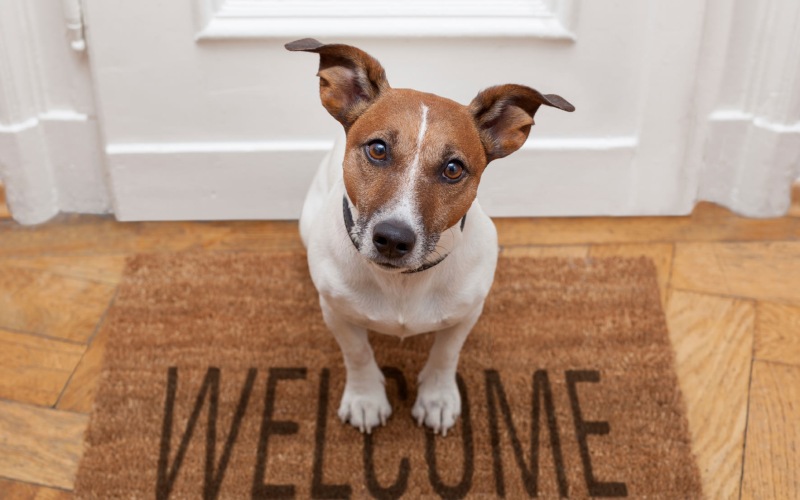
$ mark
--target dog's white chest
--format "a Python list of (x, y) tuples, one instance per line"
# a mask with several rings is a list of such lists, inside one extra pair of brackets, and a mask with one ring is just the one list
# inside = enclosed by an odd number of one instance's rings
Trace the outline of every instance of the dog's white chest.
[(472, 305), (470, 300), (460, 300), (451, 293), (433, 288), (421, 292), (420, 287), (410, 292), (402, 289), (388, 290), (376, 284), (367, 285), (361, 284), (358, 289), (348, 287), (335, 293), (322, 293), (328, 303), (352, 322), (370, 330), (403, 338), (414, 335), (440, 330), (456, 324), (469, 312)]
[[(459, 245), (450, 252), (442, 262), (434, 267), (417, 273), (406, 275), (379, 270), (358, 253), (347, 234), (342, 213), (342, 199), (344, 190), (340, 167), (326, 175), (319, 174), (307, 200), (301, 230), (307, 243), (310, 274), (323, 302), (340, 318), (348, 322), (370, 330), (403, 338), (423, 333), (433, 332), (457, 325), (480, 309), (492, 283), (497, 257), (497, 241), (494, 226), (475, 201), (467, 215), (468, 221), (466, 230), (455, 228), (463, 237)], [(331, 187), (326, 181), (335, 178)]]

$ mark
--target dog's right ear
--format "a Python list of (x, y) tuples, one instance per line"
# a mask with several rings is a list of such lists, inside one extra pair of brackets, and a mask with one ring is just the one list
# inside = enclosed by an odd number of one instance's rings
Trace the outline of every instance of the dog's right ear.
[(358, 48), (341, 44), (323, 44), (315, 39), (307, 38), (285, 44), (286, 50), (312, 52), (320, 54), (320, 63), (318, 75), (320, 79), (320, 96), (323, 105), (332, 116), (344, 126), (346, 131), (355, 121), (374, 101), (382, 92), (390, 88), (383, 68), (377, 60)]

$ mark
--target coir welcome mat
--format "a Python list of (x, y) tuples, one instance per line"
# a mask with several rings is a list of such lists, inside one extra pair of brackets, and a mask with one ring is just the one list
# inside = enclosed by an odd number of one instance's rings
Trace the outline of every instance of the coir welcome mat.
[(701, 493), (652, 263), (644, 259), (581, 260), (502, 258), (484, 313), (464, 347), (458, 372), (464, 410), (457, 426), (445, 439), (417, 426), (410, 415), (416, 391), (416, 378), (432, 341), (430, 334), (403, 340), (373, 334), (373, 347), (384, 372), (394, 413), (385, 427), (365, 436), (335, 417), (345, 375), (338, 346), (321, 321), (317, 296), (308, 276), (305, 257), (231, 254), (175, 254), (134, 257), (103, 327), (110, 330), (105, 365), (75, 490), (82, 498), (303, 498), (534, 497), (619, 497), (698, 498)]

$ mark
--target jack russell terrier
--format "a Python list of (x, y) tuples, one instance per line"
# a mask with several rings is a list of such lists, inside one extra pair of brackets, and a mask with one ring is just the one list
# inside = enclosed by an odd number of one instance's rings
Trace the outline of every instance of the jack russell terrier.
[(485, 165), (518, 150), (527, 138), (540, 104), (573, 112), (574, 107), (558, 95), (545, 95), (525, 86), (508, 84), (482, 90), (468, 107), (439, 96), (414, 90), (390, 88), (382, 64), (362, 50), (344, 44), (323, 44), (312, 38), (286, 43), (286, 50), (318, 53), (321, 103), (344, 128), (346, 136), (338, 141), (319, 167), (304, 203), (300, 223), (301, 237), (307, 250), (310, 273), (319, 294), (323, 318), (341, 348), (346, 368), (346, 384), (338, 411), (340, 419), (368, 433), (379, 424), (384, 425), (392, 410), (385, 392), (383, 375), (374, 358), (367, 330), (403, 337), (435, 331), (435, 341), (418, 379), (418, 394), (411, 413), (417, 422), (445, 435), (461, 413), (461, 401), (455, 377), (461, 346), (478, 319), (493, 281), (498, 254), (496, 229), (475, 198)]

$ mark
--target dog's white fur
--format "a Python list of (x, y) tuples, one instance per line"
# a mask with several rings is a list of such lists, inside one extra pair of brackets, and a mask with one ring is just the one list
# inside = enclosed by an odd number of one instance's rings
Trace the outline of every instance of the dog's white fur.
[[(385, 393), (383, 375), (376, 363), (367, 336), (369, 330), (402, 338), (428, 332), (435, 332), (436, 337), (428, 359), (418, 378), (418, 393), (412, 413), (416, 420), (443, 434), (454, 425), (462, 409), (455, 375), (462, 345), (481, 314), (484, 302), (492, 284), (498, 255), (497, 234), (493, 223), (475, 200), (468, 211), (463, 231), (458, 224), (442, 233), (437, 249), (448, 256), (435, 267), (412, 274), (405, 274), (380, 268), (360, 254), (351, 241), (344, 223), (342, 202), (345, 191), (343, 177), (345, 138), (342, 133), (332, 150), (321, 163), (306, 198), (300, 222), (301, 237), (307, 249), (311, 277), (319, 293), (324, 320), (341, 347), (347, 372), (346, 385), (338, 412), (339, 417), (366, 432), (385, 422), (392, 410)], [(366, 234), (370, 234), (375, 223), (391, 218), (399, 218), (417, 230), (418, 221), (413, 179), (418, 169), (411, 164), (405, 186), (389, 208), (372, 222)], [(427, 111), (423, 105), (415, 162), (425, 139)], [(356, 208), (350, 203), (354, 219), (359, 218)]]
[[(419, 375), (418, 394), (412, 413), (417, 420), (444, 434), (453, 426), (462, 408), (455, 374), (461, 348), (480, 315), (493, 280), (498, 254), (496, 229), (474, 198), (481, 173), (489, 162), (513, 153), (524, 144), (541, 104), (572, 112), (575, 107), (557, 94), (546, 95), (523, 85), (509, 84), (482, 89), (467, 107), (434, 95), (407, 89), (392, 89), (379, 62), (358, 48), (340, 44), (325, 44), (313, 39), (301, 39), (286, 44), (287, 50), (319, 53), (320, 100), (328, 112), (352, 135), (341, 136), (320, 167), (307, 196), (300, 222), (301, 235), (307, 250), (311, 276), (318, 290), (323, 317), (341, 347), (348, 374), (338, 416), (366, 432), (385, 421), (392, 412), (383, 387), (383, 378), (368, 341), (367, 330), (403, 337), (435, 331), (435, 338), (429, 357)], [(442, 232), (442, 222), (462, 216), (467, 208), (466, 217)], [(348, 196), (347, 189), (364, 211), (362, 218)], [(396, 146), (399, 154), (393, 157), (390, 150)]]

